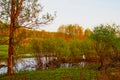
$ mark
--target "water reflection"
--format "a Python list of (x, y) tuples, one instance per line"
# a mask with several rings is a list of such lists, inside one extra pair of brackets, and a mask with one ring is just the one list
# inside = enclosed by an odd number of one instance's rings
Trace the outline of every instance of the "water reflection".
[[(36, 70), (37, 62), (36, 58), (22, 58), (15, 61), (14, 71), (15, 71), (18, 72), (16, 71), (30, 70)], [(42, 67), (43, 69), (47, 69), (49, 67), (46, 67), (46, 63), (47, 63), (55, 59), (58, 59), (55, 57), (51, 57), (47, 58), (43, 57), (41, 59), (43, 64)], [(0, 65), (4, 65), (5, 66), (1, 66), (0, 69), (0, 74), (7, 73), (7, 62), (6, 61), (2, 61), (1, 60)], [(59, 65), (61, 66), (59, 67), (66, 67), (66, 68), (74, 66), (72, 65), (74, 64), (67, 63), (63, 63)], [(86, 63), (82, 62), (78, 64), (84, 66), (85, 64)]]
[[(15, 61), (14, 71), (15, 71), (18, 72), (16, 71), (29, 70), (36, 70), (37, 62), (36, 58), (22, 58)], [(7, 62), (5, 61), (1, 61), (0, 64), (1, 65), (0, 70), (0, 74), (6, 73), (7, 71)], [(41, 59), (43, 64), (42, 68), (43, 66), (43, 70), (45, 68), (45, 64), (48, 63), (48, 62), (54, 60), (52, 59), (57, 59), (55, 57), (51, 57), (47, 58), (43, 57)]]
[(37, 63), (35, 58), (23, 58), (18, 60), (14, 63), (16, 63), (14, 68), (16, 68), (13, 70), (17, 71), (24, 70), (35, 70), (36, 68), (34, 67), (38, 64)]

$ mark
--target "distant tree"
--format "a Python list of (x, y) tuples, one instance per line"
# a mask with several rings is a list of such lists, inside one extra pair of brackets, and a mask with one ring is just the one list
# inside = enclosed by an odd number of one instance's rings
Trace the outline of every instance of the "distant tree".
[(76, 39), (71, 39), (69, 43), (71, 55), (72, 56), (77, 57), (75, 56), (80, 56), (81, 53), (80, 48), (80, 40)]
[(41, 32), (41, 37), (44, 38), (45, 38), (45, 34), (46, 32), (47, 31), (43, 30)]
[(53, 54), (51, 53), (54, 53), (55, 47), (55, 39), (51, 38), (46, 38), (45, 40), (44, 38), (43, 45), (44, 54), (49, 56)]
[[(62, 25), (58, 28), (58, 32), (62, 35), (63, 34), (64, 35), (69, 38), (77, 38), (81, 40), (82, 38), (83, 40), (83, 31), (82, 27), (77, 24), (69, 24), (67, 25)], [(67, 35), (68, 36), (66, 36), (66, 35)]]
[(15, 46), (14, 42), (15, 38), (14, 39), (15, 35), (14, 37), (15, 34), (15, 31), (22, 26), (22, 27), (31, 28), (29, 29), (35, 28), (39, 25), (44, 24), (46, 24), (52, 20), (53, 20), (53, 17), (47, 13), (47, 15), (43, 15), (42, 18), (40, 18), (38, 17), (40, 12), (42, 11), (42, 7), (38, 2), (38, 0), (1, 0), (0, 3), (0, 19), (4, 21), (9, 22), (10, 24), (9, 31), (10, 29), (9, 42), (9, 48), (8, 55), (9, 53), (8, 60), (8, 75), (12, 75), (13, 73), (13, 59), (15, 51), (14, 48), (14, 44)]
[(62, 25), (58, 28), (58, 32), (63, 33), (65, 33), (65, 27), (66, 29), (65, 25)]
[(9, 33), (8, 28), (9, 24), (5, 23), (4, 24), (1, 20), (0, 22), (0, 44), (8, 44), (8, 35)]
[(70, 56), (70, 53), (69, 46), (65, 39), (61, 38), (57, 38), (59, 39), (55, 39), (55, 44), (56, 42), (55, 48), (55, 52), (57, 57), (66, 57)]
[(42, 63), (43, 65), (41, 58), (41, 57), (43, 53), (43, 49), (44, 51), (43, 46), (43, 41), (39, 38), (34, 38), (36, 39), (32, 39), (31, 42), (31, 49), (33, 53), (35, 53), (36, 58), (37, 56), (37, 69), (41, 69), (42, 67)]
[(74, 27), (74, 31), (75, 37), (81, 40), (83, 39), (83, 30), (82, 26), (81, 26), (77, 24), (73, 25)]
[(62, 25), (58, 28), (57, 37), (59, 37), (63, 38), (67, 40), (68, 38), (67, 34), (66, 33), (66, 29), (65, 25)]
[(84, 36), (84, 38), (86, 38), (90, 36), (92, 32), (90, 29), (85, 29)]
[[(69, 42), (70, 52), (70, 56), (72, 61), (75, 62), (77, 60), (78, 62), (78, 60), (83, 58), (84, 59), (85, 59), (86, 54), (87, 56), (89, 49), (90, 51), (90, 47), (89, 43), (83, 40), (75, 39), (71, 39)], [(84, 57), (83, 57), (83, 56), (84, 56)]]

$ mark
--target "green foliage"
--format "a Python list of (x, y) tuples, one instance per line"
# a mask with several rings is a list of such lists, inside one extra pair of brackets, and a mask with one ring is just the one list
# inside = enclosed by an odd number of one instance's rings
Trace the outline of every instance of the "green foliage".
[(64, 56), (69, 56), (70, 55), (69, 46), (67, 42), (63, 39), (61, 38), (59, 38), (55, 40), (56, 44), (55, 48), (56, 46), (55, 51), (58, 55), (62, 56), (66, 57)]
[(32, 45), (28, 44), (18, 44), (20, 45), (15, 47), (16, 51), (16, 55), (25, 54), (32, 54), (34, 52), (32, 51), (30, 46)]
[(1, 20), (0, 22), (0, 44), (7, 44), (8, 42), (9, 37), (8, 39), (9, 32), (8, 34), (8, 28), (9, 24), (5, 23), (4, 24)]
[(120, 47), (116, 44), (119, 44), (120, 40), (119, 42), (119, 37), (118, 36), (120, 35), (116, 35), (119, 33), (115, 31), (118, 29), (117, 26), (113, 25), (101, 25), (97, 27), (96, 26), (91, 36), (92, 39), (94, 40), (96, 48), (98, 49), (96, 50), (99, 50), (103, 52), (107, 49), (107, 50), (111, 48), (112, 47), (116, 48), (116, 49)]
[(70, 48), (71, 56), (80, 56), (84, 54), (87, 54), (87, 51), (89, 51), (89, 45), (90, 47), (89, 43), (84, 40), (72, 39), (71, 39), (69, 43)]
[(120, 44), (119, 46), (120, 42), (120, 36), (119, 32), (120, 32), (119, 30), (120, 26), (118, 26), (114, 24), (112, 25), (101, 25), (97, 27), (95, 27), (91, 35), (92, 41), (93, 39), (94, 47), (95, 52), (96, 50), (97, 55), (99, 58), (100, 64), (100, 68), (102, 68), (107, 65), (112, 63), (112, 62), (114, 59), (119, 57), (120, 49), (119, 51), (120, 47)]
[(62, 39), (58, 38), (59, 39), (53, 38), (47, 38), (43, 39), (34, 39), (31, 41), (31, 45), (32, 49), (35, 53), (42, 53), (43, 55), (47, 54), (48, 55), (57, 55), (62, 56), (69, 55), (69, 48), (65, 40), (61, 38)]
[(82, 55), (81, 51), (80, 47), (81, 49), (81, 44), (80, 40), (76, 39), (72, 39), (69, 44), (71, 53), (71, 56), (80, 56), (81, 53)]
[(0, 23), (0, 30), (8, 29), (9, 25), (8, 23), (3, 23), (1, 20)]
[(42, 40), (39, 38), (34, 38), (36, 39), (32, 39), (30, 44), (31, 50), (35, 53), (42, 53), (43, 52), (42, 45)]
[(51, 38), (47, 38), (43, 40), (43, 45), (44, 53), (54, 53), (55, 51), (55, 47), (56, 43), (55, 45), (55, 39)]

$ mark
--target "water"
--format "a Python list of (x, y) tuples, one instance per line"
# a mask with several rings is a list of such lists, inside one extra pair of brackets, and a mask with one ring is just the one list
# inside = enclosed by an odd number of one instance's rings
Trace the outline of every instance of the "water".
[[(18, 72), (16, 71), (30, 70), (36, 70), (37, 62), (36, 58), (22, 58), (20, 59), (19, 59), (15, 61), (14, 70), (14, 71)], [(7, 73), (7, 62), (5, 61), (0, 61), (0, 66), (1, 64), (0, 70), (0, 74)], [(42, 57), (41, 59), (43, 64), (42, 68), (43, 67), (44, 70), (45, 64), (54, 59), (58, 59), (55, 57), (48, 57), (50, 58), (46, 57), (48, 58)]]
[[(36, 70), (37, 62), (36, 58), (22, 58), (15, 61), (14, 71), (16, 72), (18, 71), (31, 70)], [(43, 64), (42, 67), (43, 69), (47, 69), (46, 64), (47, 63), (50, 61), (55, 60), (53, 59), (58, 59), (55, 57), (51, 57), (47, 58), (43, 57), (41, 59)], [(0, 74), (7, 73), (7, 62), (6, 61), (2, 61), (1, 60), (0, 65), (5, 65), (1, 67), (0, 68)], [(73, 65), (69, 63), (63, 63), (59, 65), (61, 66), (59, 67), (64, 67), (69, 68), (67, 67), (72, 67)], [(84, 66), (85, 64), (86, 63), (83, 62), (79, 63), (80, 65)]]

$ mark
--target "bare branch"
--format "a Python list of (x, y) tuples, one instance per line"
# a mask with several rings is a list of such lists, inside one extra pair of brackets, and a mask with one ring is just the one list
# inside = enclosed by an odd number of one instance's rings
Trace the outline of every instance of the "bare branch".
[(24, 0), (21, 0), (19, 4), (19, 0), (18, 3), (15, 5), (18, 5), (16, 10), (15, 17), (17, 18), (19, 15), (22, 9), (22, 4)]

